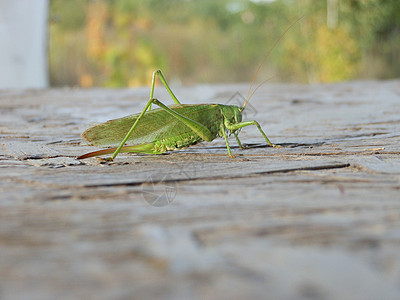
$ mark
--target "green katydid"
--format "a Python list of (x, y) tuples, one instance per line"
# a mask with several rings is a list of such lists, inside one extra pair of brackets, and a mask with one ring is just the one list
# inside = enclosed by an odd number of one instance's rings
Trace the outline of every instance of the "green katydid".
[[(122, 118), (111, 120), (87, 129), (81, 136), (92, 145), (99, 146), (108, 146), (119, 145), (118, 147), (105, 149), (88, 153), (77, 158), (81, 159), (108, 154), (113, 154), (108, 160), (112, 160), (121, 152), (128, 152), (152, 154), (161, 154), (167, 151), (171, 151), (190, 146), (203, 141), (210, 142), (219, 136), (224, 138), (229, 156), (233, 157), (228, 141), (228, 135), (233, 134), (238, 142), (240, 148), (244, 149), (239, 139), (238, 134), (243, 127), (255, 125), (269, 146), (280, 148), (270, 141), (257, 121), (242, 121), (242, 113), (250, 99), (259, 86), (252, 93), (252, 88), (256, 78), (262, 66), (271, 52), (285, 35), (301, 18), (291, 24), (270, 49), (259, 66), (254, 76), (242, 108), (235, 105), (209, 104), (181, 104), (170, 88), (161, 70), (156, 70), (153, 74), (149, 100), (141, 113), (127, 116)], [(159, 77), (175, 104), (167, 106), (153, 97), (157, 77)], [(151, 111), (152, 103), (160, 107)]]

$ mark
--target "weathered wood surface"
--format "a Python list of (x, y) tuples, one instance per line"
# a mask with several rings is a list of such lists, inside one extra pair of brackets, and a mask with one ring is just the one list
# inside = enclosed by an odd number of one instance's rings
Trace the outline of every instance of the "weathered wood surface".
[[(0, 98), (0, 180), (0, 299), (149, 299), (400, 299), (400, 81), (366, 81), (327, 85), (266, 85), (255, 96), (247, 117), (259, 121), (273, 142), (284, 146), (281, 150), (267, 147), (255, 128), (246, 128), (241, 132), (242, 141), (252, 146), (247, 150), (233, 149), (236, 159), (227, 157), (223, 139), (202, 144), (166, 155), (120, 155), (113, 163), (102, 163), (94, 158), (78, 162), (75, 157), (95, 148), (80, 145), (80, 134), (91, 121), (100, 122), (139, 111), (148, 97), (148, 90), (58, 89), (39, 91), (0, 91)], [(177, 89), (175, 94), (185, 103), (226, 102), (238, 91), (245, 94), (247, 85), (189, 87)], [(166, 94), (158, 88), (157, 97), (170, 103)], [(230, 103), (239, 101), (236, 94)]]

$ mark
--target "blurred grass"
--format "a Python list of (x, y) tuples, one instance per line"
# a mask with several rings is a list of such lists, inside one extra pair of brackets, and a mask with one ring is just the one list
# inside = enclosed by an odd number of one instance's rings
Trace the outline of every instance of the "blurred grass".
[[(99, 0), (95, 1), (81, 0), (51, 0), (50, 27), (50, 74), (52, 86), (94, 86), (119, 87), (149, 84), (152, 71), (160, 67), (170, 81), (187, 84), (198, 83), (249, 82), (266, 53), (288, 26), (301, 16), (305, 16), (285, 37), (283, 41), (273, 50), (259, 76), (260, 81), (273, 75), (275, 81), (296, 82), (330, 82), (364, 78), (391, 78), (400, 76), (400, 0), (342, 0), (269, 1), (227, 0), (212, 1), (178, 0), (161, 1), (155, 0)], [(327, 5), (329, 1), (337, 11), (337, 19), (329, 26), (327, 20)]]

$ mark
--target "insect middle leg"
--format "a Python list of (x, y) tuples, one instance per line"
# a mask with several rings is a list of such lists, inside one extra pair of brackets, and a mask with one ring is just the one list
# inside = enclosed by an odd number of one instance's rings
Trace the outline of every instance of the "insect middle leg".
[(236, 132), (234, 132), (234, 135), (240, 148), (243, 150), (243, 149), (247, 149), (248, 147), (247, 145), (243, 146), (238, 136), (238, 133)]

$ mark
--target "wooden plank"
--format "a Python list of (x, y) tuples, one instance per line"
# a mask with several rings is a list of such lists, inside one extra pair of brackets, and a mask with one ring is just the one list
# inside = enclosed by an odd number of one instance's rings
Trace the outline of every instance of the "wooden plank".
[[(400, 81), (365, 81), (312, 86), (271, 84), (261, 88), (253, 97), (247, 118), (258, 120), (273, 142), (282, 145), (281, 150), (267, 147), (256, 128), (244, 128), (240, 138), (250, 148), (242, 151), (231, 138), (235, 159), (228, 158), (223, 140), (219, 139), (165, 155), (120, 155), (114, 162), (104, 163), (94, 158), (80, 161), (75, 157), (96, 148), (80, 145), (80, 134), (90, 122), (101, 122), (139, 111), (148, 97), (148, 89), (118, 90), (94, 89), (57, 89), (0, 92), (0, 294), (2, 299), (137, 298), (164, 298), (177, 299), (198, 298), (219, 299), (229, 298), (316, 299), (397, 299), (400, 292), (400, 158), (399, 142), (400, 116)], [(238, 91), (244, 93), (248, 85), (217, 85), (208, 87), (178, 88), (175, 94), (186, 103), (228, 102)], [(168, 94), (160, 90), (158, 97), (168, 103)], [(204, 88), (209, 99), (203, 99)]]

